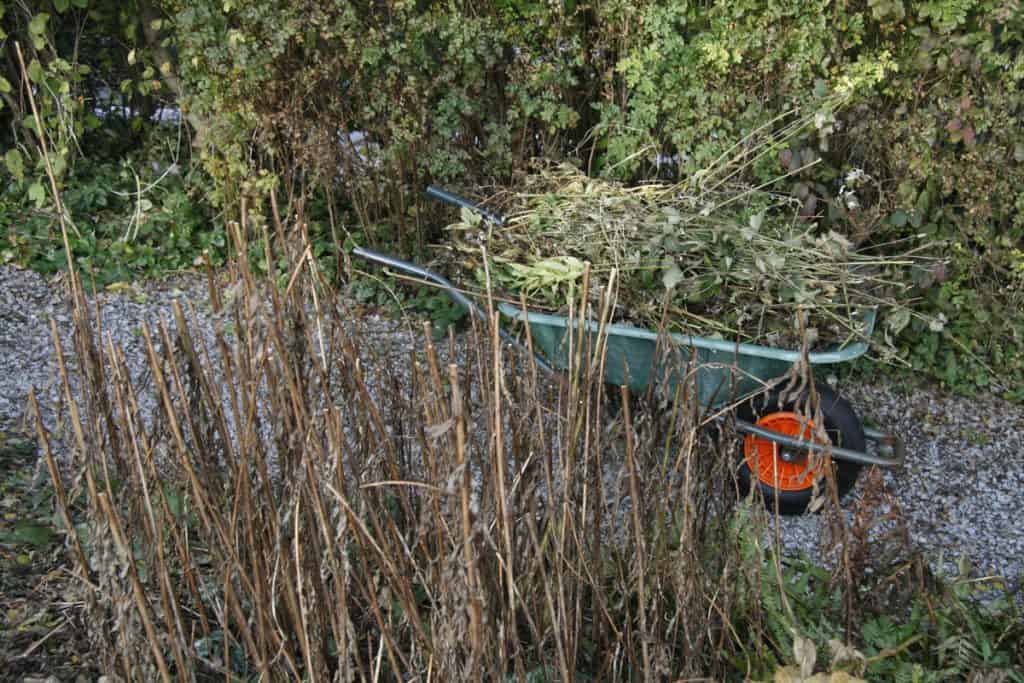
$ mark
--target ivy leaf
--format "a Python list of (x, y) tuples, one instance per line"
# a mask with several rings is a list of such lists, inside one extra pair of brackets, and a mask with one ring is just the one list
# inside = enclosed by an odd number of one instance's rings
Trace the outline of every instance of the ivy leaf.
[(6, 154), (4, 158), (5, 164), (9, 173), (20, 183), (24, 180), (24, 161), (20, 152), (15, 148), (11, 148)]

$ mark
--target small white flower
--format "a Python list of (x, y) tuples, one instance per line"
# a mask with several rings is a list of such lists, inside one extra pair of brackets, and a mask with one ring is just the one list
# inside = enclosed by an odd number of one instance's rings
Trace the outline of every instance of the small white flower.
[(867, 180), (870, 178), (864, 170), (859, 168), (854, 168), (847, 173), (845, 179), (845, 184), (856, 187), (858, 185), (863, 181)]

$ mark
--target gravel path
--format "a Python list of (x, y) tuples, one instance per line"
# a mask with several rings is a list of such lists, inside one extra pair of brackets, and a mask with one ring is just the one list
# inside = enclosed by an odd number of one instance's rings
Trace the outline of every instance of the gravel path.
[[(905, 466), (885, 473), (885, 481), (903, 510), (912, 540), (921, 547), (932, 564), (951, 571), (961, 556), (966, 558), (979, 576), (1000, 576), (1019, 587), (1024, 579), (1024, 529), (1016, 516), (1024, 507), (1024, 408), (990, 396), (969, 397), (953, 396), (929, 387), (912, 388), (888, 382), (879, 383), (857, 382), (840, 387), (866, 421), (903, 437), (907, 446)], [(788, 546), (805, 550), (813, 547), (821, 532), (822, 518), (814, 516), (786, 519), (783, 528)], [(847, 500), (844, 507), (851, 508), (855, 500)]]
[[(848, 383), (840, 387), (867, 420), (904, 436), (907, 444), (906, 467), (885, 475), (907, 518), (911, 535), (935, 564), (940, 556), (952, 561), (964, 554), (980, 575), (999, 575), (1019, 585), (1024, 567), (1024, 526), (1017, 522), (1015, 513), (1024, 508), (1024, 408), (991, 397), (957, 398), (929, 388), (911, 390), (888, 383)], [(23, 418), (27, 393), (33, 385), (47, 404), (56, 397), (57, 383), (49, 326), (51, 316), (56, 320), (67, 349), (70, 345), (70, 319), (62, 286), (31, 272), (0, 265), (0, 426), (16, 424)], [(129, 364), (141, 374), (144, 361), (139, 333), (143, 324), (168, 318), (173, 298), (188, 298), (206, 319), (201, 322), (204, 330), (212, 330), (204, 282), (197, 278), (185, 278), (98, 296), (105, 331), (126, 348)], [(823, 521), (818, 515), (783, 520), (783, 532), (787, 548), (817, 557)], [(397, 360), (415, 343), (408, 327), (383, 318), (370, 317), (360, 322), (366, 333), (388, 339), (395, 353), (384, 354)], [(53, 413), (48, 409), (44, 419), (52, 425)], [(854, 506), (856, 495), (846, 505)]]

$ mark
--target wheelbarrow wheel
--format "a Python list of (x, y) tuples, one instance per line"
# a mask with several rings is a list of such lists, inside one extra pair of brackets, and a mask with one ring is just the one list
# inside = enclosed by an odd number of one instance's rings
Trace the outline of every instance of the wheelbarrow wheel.
[[(738, 474), (741, 491), (745, 496), (756, 483), (768, 508), (774, 511), (777, 494), (779, 511), (784, 514), (801, 514), (806, 510), (813, 496), (815, 480), (821, 480), (828, 467), (833, 467), (840, 498), (855, 486), (861, 466), (857, 463), (820, 458), (812, 459), (808, 452), (799, 452), (763, 438), (747, 435), (743, 437)], [(777, 391), (753, 399), (737, 408), (737, 417), (761, 427), (793, 437), (800, 437), (810, 440), (814, 431), (813, 422), (797, 413), (798, 407), (806, 403), (805, 396), (786, 403)], [(832, 445), (860, 451), (865, 451), (866, 441), (862, 424), (848, 401), (826, 385), (816, 385), (826, 433)]]

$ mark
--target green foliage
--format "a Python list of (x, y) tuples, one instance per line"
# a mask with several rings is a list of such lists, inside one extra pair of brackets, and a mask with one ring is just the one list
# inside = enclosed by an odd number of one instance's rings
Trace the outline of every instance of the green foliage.
[[(210, 214), (202, 201), (201, 180), (194, 175), (169, 174), (141, 195), (137, 194), (136, 176), (129, 160), (97, 162), (82, 160), (76, 173), (63, 192), (64, 205), (75, 218), (78, 235), (69, 235), (74, 262), (101, 285), (193, 267), (197, 258), (204, 257), (216, 264), (226, 257), (226, 238), (223, 231), (210, 229)], [(0, 261), (32, 268), (46, 273), (64, 269), (67, 263), (56, 214), (44, 201), (36, 201), (31, 187), (27, 192), (21, 184), (8, 184), (0, 195), (0, 223), (6, 227), (0, 237)], [(161, 174), (145, 173), (138, 181), (144, 188), (168, 169), (161, 169)]]
[(939, 272), (921, 275), (925, 295), (917, 318), (897, 338), (902, 361), (958, 390), (989, 388), (1019, 401), (1024, 375), (1019, 359), (1024, 355), (1024, 292), (1015, 248), (1024, 240), (1024, 138), (1021, 133), (1024, 20), (1017, 3), (1004, 0), (939, 0), (923, 3), (871, 0), (867, 9), (858, 4), (805, 2), (777, 3), (758, 0), (698, 5), (681, 1), (603, 5), (600, 40), (615, 46), (612, 96), (596, 104), (601, 114), (595, 169), (631, 179), (669, 173), (686, 177), (725, 153), (736, 154), (733, 144), (792, 108), (815, 111), (822, 95), (847, 92), (850, 103), (834, 116), (823, 111), (816, 134), (794, 139), (776, 156), (761, 157), (752, 167), (757, 178), (767, 180), (787, 172), (791, 181), (775, 186), (803, 202), (804, 214), (849, 235), (857, 245), (886, 244), (921, 233), (946, 244), (951, 263)]
[[(971, 680), (971, 675), (995, 675), (997, 680), (1020, 680), (1022, 625), (1019, 608), (999, 582), (981, 582), (969, 576), (969, 567), (963, 562), (957, 573), (911, 591), (906, 605), (871, 599), (871, 592), (885, 592), (884, 577), (867, 578), (855, 589), (866, 604), (851, 642), (845, 627), (842, 590), (838, 589), (829, 571), (804, 560), (785, 559), (780, 580), (770, 559), (764, 558), (762, 594), (765, 620), (764, 626), (772, 641), (773, 653), (763, 653), (754, 670), (770, 671), (787, 660), (795, 634), (803, 634), (814, 642), (820, 654), (818, 661), (828, 661), (829, 652), (834, 666), (870, 680), (937, 682), (952, 680)], [(779, 584), (784, 588), (784, 598), (778, 591)]]
[(884, 614), (874, 615), (862, 627), (863, 653), (867, 658), (867, 677), (871, 680), (918, 681), (941, 681), (965, 679), (980, 673), (1003, 673), (1007, 680), (1021, 680), (1018, 647), (1021, 636), (1020, 610), (1004, 595), (994, 594), (992, 586), (977, 583), (963, 573), (952, 577), (932, 595), (918, 595), (905, 616)]
[[(151, 34), (157, 11), (145, 0), (127, 3), (92, 0), (39, 0), (0, 7), (0, 39), (9, 58), (0, 65), (0, 139), (7, 181), (0, 195), (0, 259), (48, 272), (67, 267), (67, 259), (51, 192), (51, 174), (70, 222), (69, 240), (75, 262), (101, 284), (192, 267), (197, 257), (204, 254), (215, 263), (226, 255), (224, 233), (209, 228), (211, 215), (199, 175), (188, 167), (189, 150), (181, 128), (155, 122), (160, 109), (171, 103), (170, 90), (162, 79), (174, 76), (171, 65), (154, 66), (154, 56), (163, 53), (158, 42), (147, 42), (147, 27)], [(24, 54), (24, 74), (16, 57), (15, 42)], [(27, 90), (32, 89), (38, 122), (31, 106)]]
[(451, 298), (447, 293), (428, 284), (404, 285), (394, 278), (354, 277), (348, 287), (346, 293), (356, 304), (379, 308), (395, 316), (411, 315), (431, 321), (435, 341), (446, 337), (450, 328), (460, 326), (467, 318), (468, 312)]
[[(629, 180), (687, 177), (725, 154), (744, 156), (740, 141), (763, 127), (780, 129), (786, 112), (816, 113), (815, 128), (748, 162), (745, 181), (766, 181), (786, 175), (769, 189), (800, 201), (802, 214), (870, 249), (921, 233), (946, 244), (950, 261), (943, 271), (922, 275), (921, 315), (892, 333), (902, 362), (959, 390), (990, 389), (1019, 400), (1024, 352), (1024, 137), (1019, 122), (1024, 114), (1024, 16), (1016, 0), (870, 0), (860, 3), (759, 0), (697, 4), (686, 0), (577, 2), (396, 0), (375, 3), (194, 0), (35, 0), (3, 6), (0, 23), (8, 60), (0, 65), (0, 136), (3, 173), (15, 183), (3, 208), (8, 216), (43, 210), (51, 200), (24, 88), (35, 89), (58, 187), (90, 186), (88, 178), (74, 178), (82, 156), (116, 164), (145, 141), (152, 116), (171, 101), (181, 106), (191, 143), (209, 180), (204, 196), (188, 191), (189, 200), (233, 214), (241, 197), (266, 215), (271, 187), (298, 206), (309, 199), (323, 210), (309, 218), (321, 226), (313, 242), (334, 240), (332, 229), (359, 230), (369, 244), (391, 251), (423, 254), (442, 223), (421, 190), (429, 182), (493, 192), (494, 185), (508, 185), (531, 157), (570, 158), (593, 173)], [(20, 262), (31, 262), (24, 249), (44, 253), (52, 231), (32, 247), (9, 245)], [(27, 53), (25, 83), (12, 54), (15, 39)], [(135, 247), (126, 243), (117, 253), (137, 272)], [(186, 260), (181, 246), (169, 247), (170, 268)], [(823, 105), (838, 95), (847, 102), (839, 111)]]
[[(556, 12), (501, 6), (475, 11), (447, 2), (404, 3), (225, 3), (218, 0), (172, 2), (183, 76), (190, 87), (184, 106), (210, 122), (203, 164), (217, 181), (222, 202), (249, 191), (249, 161), (254, 158), (290, 184), (300, 168), (307, 184), (334, 184), (339, 174), (361, 223), (375, 223), (385, 210), (396, 233), (379, 237), (398, 244), (423, 241), (418, 188), (431, 180), (443, 182), (507, 178), (515, 160), (534, 153), (537, 139), (550, 139), (574, 124), (577, 115), (559, 96), (573, 81), (572, 68), (580, 56), (569, 48), (563, 57), (544, 64), (534, 50), (561, 31), (572, 47), (572, 21)], [(505, 24), (505, 12), (526, 9), (536, 22)], [(353, 131), (365, 136), (350, 141)]]

